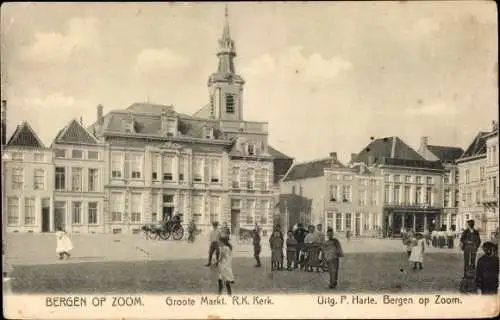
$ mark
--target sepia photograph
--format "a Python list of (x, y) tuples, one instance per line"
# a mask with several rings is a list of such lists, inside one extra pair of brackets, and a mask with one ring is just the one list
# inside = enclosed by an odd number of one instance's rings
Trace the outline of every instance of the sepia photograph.
[(330, 2), (129, 2), (76, 3), (10, 2), (1, 6), (2, 259), (4, 316), (11, 318), (138, 318), (287, 318), (316, 317), (327, 318), (404, 317), (493, 316), (499, 312), (499, 244), (498, 35), (497, 9), (495, 1), (334, 1)]

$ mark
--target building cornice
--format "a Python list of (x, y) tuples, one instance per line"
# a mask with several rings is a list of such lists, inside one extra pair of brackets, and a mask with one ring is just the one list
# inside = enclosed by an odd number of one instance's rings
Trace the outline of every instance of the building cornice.
[(445, 169), (438, 169), (428, 168), (414, 167), (404, 166), (386, 165), (379, 165), (379, 168), (384, 169), (397, 169), (412, 170), (425, 171), (444, 172), (447, 170)]
[(164, 142), (175, 142), (194, 143), (212, 145), (230, 146), (234, 142), (231, 140), (211, 140), (198, 138), (177, 136), (166, 136), (146, 134), (136, 133), (127, 133), (111, 131), (105, 131), (102, 135), (106, 138), (112, 137), (125, 138), (137, 139), (146, 140), (154, 140)]
[(456, 160), (457, 164), (463, 163), (476, 160), (483, 159), (487, 157), (487, 155), (486, 153), (482, 153), (484, 154), (469, 156), (470, 157), (461, 158)]

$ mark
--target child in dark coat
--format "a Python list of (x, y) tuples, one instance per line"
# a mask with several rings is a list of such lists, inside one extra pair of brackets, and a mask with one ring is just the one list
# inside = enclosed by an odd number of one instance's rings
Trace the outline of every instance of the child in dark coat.
[(476, 285), (483, 295), (495, 295), (498, 293), (499, 275), (499, 259), (494, 253), (497, 247), (494, 243), (488, 241), (483, 244), (483, 250), (485, 254), (478, 259), (476, 270)]
[(273, 235), (270, 238), (269, 243), (270, 241), (271, 254), (272, 266), (272, 270), (278, 270), (282, 269), (283, 255), (283, 239), (279, 231), (274, 231)]
[(288, 233), (286, 243), (286, 248), (287, 252), (286, 256), (287, 260), (287, 270), (290, 271), (292, 270), (292, 263), (294, 268), (296, 268), (297, 267), (296, 256), (297, 247), (298, 243), (296, 239), (294, 237), (293, 231), (289, 230)]

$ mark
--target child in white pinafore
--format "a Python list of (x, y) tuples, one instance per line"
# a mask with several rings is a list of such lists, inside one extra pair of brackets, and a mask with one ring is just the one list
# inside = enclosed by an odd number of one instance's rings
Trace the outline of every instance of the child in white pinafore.
[(228, 295), (232, 295), (231, 284), (235, 282), (232, 269), (232, 246), (229, 242), (229, 237), (225, 235), (220, 238), (220, 250), (219, 259), (216, 265), (218, 268), (218, 291), (221, 295), (225, 284), (227, 291)]
[(423, 265), (425, 246), (425, 240), (422, 234), (418, 233), (417, 233), (414, 240), (411, 241), (413, 241), (413, 245), (411, 251), (411, 253), (409, 259), (410, 263), (414, 263), (413, 264), (412, 270), (416, 270), (418, 265), (418, 269), (423, 269)]
[(56, 235), (57, 241), (56, 253), (59, 255), (60, 260), (64, 259), (65, 254), (67, 258), (71, 257), (69, 252), (74, 248), (71, 241), (67, 234), (61, 227), (57, 227)]

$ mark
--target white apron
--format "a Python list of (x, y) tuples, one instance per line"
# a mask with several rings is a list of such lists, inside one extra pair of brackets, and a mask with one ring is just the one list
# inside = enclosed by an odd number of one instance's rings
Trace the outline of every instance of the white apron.
[(417, 245), (416, 245), (412, 247), (411, 252), (409, 259), (410, 262), (418, 262), (423, 263), (424, 247), (424, 239), (420, 239), (417, 241)]
[(228, 281), (233, 282), (234, 278), (232, 268), (232, 252), (230, 248), (228, 246), (222, 245), (220, 248), (221, 259), (220, 259), (218, 267), (219, 267), (218, 272), (219, 270), (219, 279), (223, 281)]
[(72, 250), (73, 248), (72, 242), (66, 233), (62, 231), (57, 231), (56, 234), (57, 242), (56, 253), (68, 252)]

